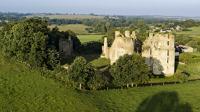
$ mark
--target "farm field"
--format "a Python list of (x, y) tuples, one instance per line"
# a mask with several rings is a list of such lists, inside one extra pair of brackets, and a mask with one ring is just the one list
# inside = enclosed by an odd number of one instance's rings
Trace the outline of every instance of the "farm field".
[(200, 38), (200, 26), (198, 27), (193, 27), (188, 29), (191, 31), (186, 31), (178, 32), (175, 34), (181, 35), (185, 35), (189, 37), (195, 37)]
[(79, 40), (80, 38), (81, 43), (83, 43), (93, 41), (97, 41), (101, 40), (104, 35), (96, 35), (92, 34), (90, 35), (78, 35)]
[(90, 27), (82, 24), (70, 24), (68, 25), (52, 25), (48, 27), (52, 28), (57, 26), (58, 27), (60, 31), (65, 31), (70, 30), (76, 33), (77, 34), (88, 34), (87, 30), (85, 29)]
[(48, 17), (50, 19), (73, 19), (74, 21), (74, 19), (78, 20), (83, 19), (102, 19), (105, 17), (103, 16), (88, 15), (82, 15), (84, 14), (80, 15), (66, 15), (62, 14), (58, 15), (46, 15), (43, 14), (39, 15), (35, 15), (27, 16), (28, 18), (35, 17)]
[(60, 111), (69, 112), (78, 112), (76, 111), (85, 112), (148, 112), (171, 112), (169, 111), (178, 112), (186, 112), (200, 112), (200, 95), (199, 93), (200, 89), (199, 87), (200, 83), (199, 81), (182, 84), (160, 86), (144, 87), (125, 89), (102, 90), (100, 91), (79, 91), (72, 89), (67, 88), (51, 79), (43, 77), (37, 70), (31, 70), (25, 66), (21, 64), (12, 62), (5, 62), (4, 59), (0, 58), (0, 111), (5, 112), (9, 111), (20, 112), (33, 112), (37, 111), (50, 112)]

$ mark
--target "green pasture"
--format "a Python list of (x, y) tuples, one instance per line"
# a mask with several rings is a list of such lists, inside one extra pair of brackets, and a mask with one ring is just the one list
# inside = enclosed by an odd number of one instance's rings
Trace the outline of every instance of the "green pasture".
[(188, 31), (177, 32), (176, 34), (181, 35), (185, 35), (189, 37), (195, 37), (200, 38), (200, 26), (198, 27), (193, 27), (188, 29)]
[(79, 40), (80, 38), (81, 43), (83, 43), (93, 41), (100, 41), (104, 35), (100, 35), (93, 34), (89, 35), (78, 35)]
[(70, 30), (76, 33), (77, 34), (88, 34), (87, 30), (85, 29), (90, 27), (82, 24), (65, 24), (67, 25), (64, 24), (62, 25), (54, 25), (48, 26), (51, 28), (58, 27), (60, 31), (65, 31)]

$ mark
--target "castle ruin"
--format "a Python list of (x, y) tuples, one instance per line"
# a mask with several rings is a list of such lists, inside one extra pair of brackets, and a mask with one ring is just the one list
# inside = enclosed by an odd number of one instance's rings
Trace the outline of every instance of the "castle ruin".
[(156, 34), (150, 33), (148, 38), (144, 41), (143, 45), (143, 49), (142, 56), (146, 58), (146, 62), (150, 67), (154, 74), (159, 75), (159, 74), (163, 74), (166, 76), (170, 76), (174, 74), (175, 68), (175, 48), (174, 41), (175, 43), (174, 36), (171, 34)]
[[(166, 76), (170, 76), (174, 74), (175, 64), (175, 55), (174, 40), (174, 36), (171, 34), (161, 34), (157, 33), (157, 34), (150, 33), (146, 40), (143, 42), (142, 51), (142, 56), (145, 57), (147, 65), (151, 68), (152, 72), (156, 75), (164, 74)], [(110, 59), (111, 63), (112, 64), (118, 60), (120, 56), (122, 56), (126, 54), (129, 54), (130, 55), (134, 53), (135, 45), (137, 39), (134, 30), (131, 35), (130, 31), (125, 31), (125, 33), (124, 35), (122, 34), (118, 31), (116, 31), (115, 34), (115, 39), (111, 47), (108, 47), (107, 38), (104, 38), (104, 44), (102, 48), (103, 54), (102, 52), (102, 57), (104, 57), (108, 59)]]
[(130, 33), (130, 31), (125, 31), (125, 34), (124, 35), (119, 32), (120, 31), (115, 31), (115, 41), (114, 39), (113, 43), (111, 47), (108, 47), (107, 38), (104, 38), (104, 47), (103, 45), (102, 50), (103, 52), (102, 57), (104, 57), (108, 59), (110, 59), (111, 64), (112, 64), (118, 60), (120, 56), (122, 56), (126, 54), (130, 54), (129, 55), (133, 54), (134, 50), (134, 42), (135, 42), (134, 40), (136, 39), (135, 32)]
[(59, 39), (59, 52), (61, 55), (61, 56), (65, 58), (71, 55), (72, 55), (73, 51), (73, 42), (70, 36), (68, 39), (62, 38)]

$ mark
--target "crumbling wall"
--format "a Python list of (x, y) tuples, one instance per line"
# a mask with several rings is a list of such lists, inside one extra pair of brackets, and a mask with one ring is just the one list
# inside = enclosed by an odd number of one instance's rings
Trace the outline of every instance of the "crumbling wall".
[(165, 74), (166, 76), (170, 76), (174, 74), (175, 64), (175, 53), (174, 40), (174, 36), (171, 34), (155, 34), (155, 35), (151, 33), (147, 39), (145, 41), (143, 45), (143, 49), (142, 56), (146, 58), (146, 62), (151, 68), (153, 72), (153, 73), (158, 75), (161, 74)]
[(69, 36), (69, 39), (66, 39), (60, 38), (59, 43), (59, 51), (61, 55), (63, 58), (67, 58), (68, 56), (72, 55), (73, 51), (73, 42), (71, 38)]
[[(154, 74), (158, 75), (163, 74), (166, 76), (170, 76), (174, 74), (175, 70), (175, 52), (174, 41), (175, 43), (174, 36), (171, 34), (161, 34), (157, 33), (157, 34), (150, 33), (148, 38), (144, 41), (142, 48), (142, 56), (146, 58), (146, 62), (149, 66)], [(131, 35), (130, 32), (131, 31), (125, 31), (125, 33), (124, 35), (122, 34), (118, 31), (116, 31), (115, 34), (115, 39), (111, 47), (108, 47), (107, 40), (107, 38), (104, 39), (104, 45), (102, 48), (103, 53), (102, 56), (103, 57), (110, 59), (111, 63), (112, 64), (118, 60), (120, 56), (122, 56), (126, 54), (128, 54), (130, 55), (134, 53), (135, 44), (137, 39), (136, 38), (135, 33), (134, 31)]]
[(130, 33), (130, 31), (125, 31), (125, 34), (124, 35), (122, 34), (118, 31), (116, 31), (115, 34), (115, 41), (114, 39), (113, 43), (111, 47), (108, 47), (107, 40), (107, 38), (104, 38), (104, 46), (102, 48), (103, 52), (102, 57), (104, 57), (108, 59), (110, 59), (112, 65), (117, 60), (118, 60), (120, 56), (122, 56), (126, 54), (131, 54), (129, 55), (133, 54), (134, 50), (134, 39), (136, 38), (135, 36), (135, 32)]

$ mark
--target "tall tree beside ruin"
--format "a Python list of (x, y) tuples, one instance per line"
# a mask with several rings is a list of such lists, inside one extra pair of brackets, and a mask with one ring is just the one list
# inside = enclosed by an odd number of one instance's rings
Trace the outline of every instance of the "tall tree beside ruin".
[(86, 85), (87, 82), (89, 77), (90, 76), (94, 74), (94, 70), (90, 64), (87, 64), (87, 62), (85, 58), (83, 57), (77, 57), (71, 65), (69, 69), (70, 80), (71, 79), (73, 81), (78, 85), (80, 90), (82, 89), (82, 85)]
[(122, 86), (127, 85), (127, 88), (129, 85), (138, 84), (144, 83), (148, 81), (150, 72), (149, 67), (145, 64), (145, 60), (141, 56), (137, 54), (132, 54), (134, 55), (124, 55), (124, 56), (119, 58), (118, 61), (111, 66), (110, 72), (113, 78), (113, 84), (117, 86)]

